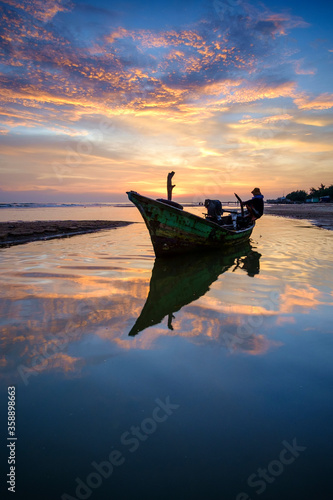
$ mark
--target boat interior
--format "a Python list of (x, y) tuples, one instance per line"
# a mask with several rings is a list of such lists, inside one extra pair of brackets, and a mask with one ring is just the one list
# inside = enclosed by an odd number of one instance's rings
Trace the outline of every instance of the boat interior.
[[(228, 229), (233, 230), (243, 229), (253, 224), (250, 215), (247, 211), (244, 212), (244, 216), (236, 210), (223, 210), (220, 200), (205, 200), (204, 206), (207, 208), (207, 213), (202, 214), (206, 220), (213, 222)], [(178, 209), (183, 210), (184, 208), (182, 205), (173, 201), (164, 199), (157, 199), (157, 201), (161, 202)], [(223, 215), (227, 212), (230, 212), (226, 215)]]

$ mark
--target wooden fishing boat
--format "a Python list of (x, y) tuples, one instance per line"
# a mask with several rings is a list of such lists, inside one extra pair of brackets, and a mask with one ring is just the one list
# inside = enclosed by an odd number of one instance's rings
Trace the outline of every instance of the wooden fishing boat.
[(172, 255), (217, 248), (230, 250), (237, 245), (248, 241), (255, 224), (250, 218), (234, 213), (223, 217), (217, 222), (200, 217), (184, 210), (181, 205), (167, 200), (155, 200), (141, 195), (134, 191), (128, 191), (127, 196), (139, 210), (147, 226), (154, 249), (156, 257)]

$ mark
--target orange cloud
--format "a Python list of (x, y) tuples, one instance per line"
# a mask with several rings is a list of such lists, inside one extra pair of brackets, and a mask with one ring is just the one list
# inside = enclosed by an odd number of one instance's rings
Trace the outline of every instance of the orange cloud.
[(63, 12), (71, 9), (67, 6), (63, 5), (63, 0), (35, 0), (31, 1), (27, 0), (23, 1), (19, 0), (3, 0), (5, 3), (18, 9), (22, 9), (24, 10), (36, 18), (44, 22), (50, 21), (58, 12)]
[(251, 129), (252, 128), (260, 128), (264, 127), (281, 122), (289, 121), (289, 120), (293, 119), (293, 116), (287, 113), (286, 114), (269, 116), (264, 117), (260, 118), (254, 118), (250, 117), (241, 119), (238, 124), (231, 125), (232, 128), (240, 128), (242, 127)]
[(263, 81), (262, 82), (258, 82), (254, 85), (245, 86), (238, 88), (222, 99), (217, 102), (222, 104), (243, 103), (253, 102), (265, 99), (274, 99), (280, 97), (291, 97), (295, 96), (296, 82), (288, 82), (277, 85), (269, 85)]
[[(3, 43), (8, 55), (2, 62), (6, 67), (0, 78), (0, 88), (3, 104), (1, 109), (3, 125), (0, 129), (2, 144), (9, 162), (4, 179), (4, 187), (15, 186), (33, 190), (54, 189), (54, 194), (87, 192), (87, 185), (93, 183), (97, 193), (106, 192), (105, 179), (112, 185), (112, 192), (123, 192), (131, 179), (143, 176), (142, 187), (154, 193), (154, 182), (151, 172), (158, 177), (164, 169), (177, 167), (179, 175), (186, 180), (186, 188), (178, 188), (178, 195), (200, 190), (200, 183), (214, 189), (214, 181), (206, 181), (200, 172), (217, 171), (227, 163), (239, 166), (237, 173), (227, 182), (247, 185), (250, 174), (245, 156), (257, 173), (269, 154), (271, 163), (278, 167), (287, 160), (277, 156), (284, 147), (299, 153), (305, 145), (307, 167), (312, 176), (327, 175), (330, 149), (323, 130), (323, 139), (314, 134), (309, 142), (307, 125), (311, 123), (323, 127), (328, 125), (327, 116), (288, 118), (297, 115), (297, 109), (323, 111), (332, 107), (332, 94), (308, 96), (297, 88), (296, 81), (281, 80), (280, 67), (286, 78), (295, 78), (302, 70), (303, 60), (295, 61), (279, 42), (294, 27), (307, 26), (301, 19), (284, 13), (273, 13), (266, 8), (240, 4), (231, 12), (227, 27), (206, 19), (165, 30), (162, 24), (150, 29), (132, 29), (126, 25), (110, 28), (113, 22), (98, 20), (101, 30), (96, 32), (93, 21), (84, 36), (74, 35), (78, 12), (81, 21), (88, 13), (105, 16), (106, 12), (86, 6), (71, 12), (71, 3), (58, 0), (8, 0), (0, 4), (3, 26)], [(91, 140), (93, 152), (81, 157), (78, 170), (66, 164), (67, 147), (76, 148), (73, 137)], [(248, 137), (252, 130), (269, 128), (273, 131), (289, 118), (292, 123), (288, 129), (289, 137), (265, 138)], [(102, 116), (112, 118), (119, 128), (101, 139), (91, 139)], [(50, 163), (59, 162), (64, 167), (61, 187)], [(189, 181), (185, 174), (191, 169), (196, 171), (198, 181)], [(296, 135), (292, 137), (291, 126), (299, 123)], [(297, 158), (287, 158), (297, 171)], [(320, 168), (316, 155), (322, 153)], [(280, 190), (274, 179), (269, 184)], [(73, 21), (73, 31), (65, 27)], [(243, 113), (252, 114), (253, 118), (245, 118)], [(151, 168), (149, 176), (141, 173)], [(278, 111), (269, 110), (273, 105)]]
[(327, 93), (323, 93), (316, 97), (312, 98), (308, 96), (303, 96), (295, 99), (294, 101), (298, 108), (301, 109), (320, 110), (324, 110), (329, 109), (333, 107), (333, 94)]

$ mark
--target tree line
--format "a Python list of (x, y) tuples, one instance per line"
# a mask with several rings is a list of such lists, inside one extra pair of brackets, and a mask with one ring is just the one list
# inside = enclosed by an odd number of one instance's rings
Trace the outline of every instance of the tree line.
[(333, 199), (333, 184), (328, 187), (322, 184), (317, 188), (311, 187), (308, 193), (304, 190), (300, 190), (294, 191), (286, 195), (286, 198), (291, 201), (300, 202), (304, 202), (308, 199), (315, 198), (319, 198), (325, 196), (330, 196), (331, 200)]

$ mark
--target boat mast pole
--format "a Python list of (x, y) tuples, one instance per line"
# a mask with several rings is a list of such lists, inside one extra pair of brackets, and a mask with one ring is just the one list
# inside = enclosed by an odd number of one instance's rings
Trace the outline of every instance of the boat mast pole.
[(168, 200), (172, 201), (172, 191), (175, 186), (176, 185), (172, 185), (172, 178), (175, 174), (175, 172), (173, 171), (169, 173), (167, 177), (167, 194)]
[(235, 193), (234, 193), (238, 201), (240, 202), (241, 212), (242, 217), (244, 217), (244, 208), (243, 203), (240, 197)]

